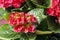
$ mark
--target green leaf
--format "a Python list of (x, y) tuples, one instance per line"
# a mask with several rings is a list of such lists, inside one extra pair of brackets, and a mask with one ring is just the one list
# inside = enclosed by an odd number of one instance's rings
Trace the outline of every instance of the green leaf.
[(1, 26), (0, 27), (0, 37), (10, 39), (14, 39), (19, 37), (19, 35), (17, 33), (13, 32), (12, 26), (8, 25), (9, 24), (5, 24)]
[(3, 19), (3, 18), (5, 11), (4, 9), (0, 8), (0, 20)]
[(47, 8), (51, 7), (52, 3), (52, 0), (31, 0), (33, 4), (35, 4), (37, 7), (42, 8)]
[(37, 35), (37, 36), (36, 40), (47, 40), (49, 36), (50, 35)]
[(44, 6), (46, 6), (48, 8), (52, 6), (52, 0), (44, 0)]
[(22, 33), (21, 35), (20, 33), (20, 40), (29, 40), (29, 39), (26, 34)]
[(24, 33), (20, 34), (21, 36), (20, 35), (20, 40), (35, 40), (36, 39), (36, 35), (31, 33), (25, 34)]
[(56, 31), (53, 33), (60, 33), (60, 28), (54, 30)]
[(60, 33), (60, 25), (57, 23), (56, 22), (55, 20), (54, 22), (55, 18), (53, 17), (47, 16), (47, 19), (48, 29), (54, 31), (54, 33)]
[(56, 22), (54, 17), (47, 16), (46, 18), (42, 20), (40, 24), (38, 25), (37, 29), (44, 31), (48, 30), (47, 31), (49, 30), (54, 32), (55, 33), (60, 33), (60, 25), (57, 23)]
[(6, 12), (4, 15), (4, 19), (7, 20), (8, 20), (8, 18), (10, 14), (11, 13)]
[(53, 36), (53, 37), (48, 38), (48, 40), (58, 40), (58, 38), (57, 38)]
[(29, 40), (35, 40), (36, 38), (36, 34), (28, 34)]

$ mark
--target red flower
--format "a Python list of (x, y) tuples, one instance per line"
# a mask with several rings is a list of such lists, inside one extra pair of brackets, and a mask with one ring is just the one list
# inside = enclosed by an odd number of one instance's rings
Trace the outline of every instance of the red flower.
[(59, 0), (52, 0), (52, 4), (51, 8), (53, 8), (58, 4)]
[(6, 8), (11, 6), (12, 4), (12, 0), (0, 0), (0, 7), (3, 7), (1, 8), (5, 7), (6, 7)]
[(32, 24), (38, 21), (36, 19), (33, 15), (26, 14), (28, 13), (20, 12), (22, 13), (16, 12), (12, 12), (14, 13), (10, 14), (8, 22), (10, 25), (14, 26), (14, 31), (19, 33), (20, 32), (28, 33), (29, 32), (34, 33), (35, 32), (35, 28), (37, 28)]
[(28, 13), (20, 12), (22, 13), (16, 12), (12, 13), (9, 17), (9, 22), (10, 24), (15, 26), (16, 25), (27, 23), (28, 23), (31, 22), (29, 23), (33, 22), (37, 22), (36, 18), (32, 15), (26, 14)]
[(33, 25), (26, 26), (16, 25), (18, 26), (14, 27), (14, 31), (18, 33), (22, 32), (27, 33), (29, 32), (34, 33), (35, 32), (35, 28), (37, 28)]
[(9, 24), (13, 26), (14, 25), (16, 25), (16, 20), (8, 20)]
[(22, 31), (24, 27), (24, 26), (19, 25), (15, 27), (14, 26), (14, 31), (18, 33), (21, 32), (22, 32)]
[(21, 4), (26, 1), (24, 0), (0, 0), (0, 7), (4, 8), (8, 8), (8, 7), (12, 6), (16, 8), (22, 7), (21, 6)]
[(59, 24), (60, 22), (60, 0), (53, 0), (52, 5), (51, 7), (47, 9), (47, 13), (51, 16), (53, 16), (57, 17)]
[(35, 31), (36, 26), (34, 25), (28, 25), (30, 26), (25, 26), (23, 30), (21, 30), (25, 33), (29, 33), (28, 32), (32, 33), (36, 32)]
[(59, 12), (59, 7), (57, 6), (53, 7), (55, 8), (51, 8), (47, 9), (47, 13), (52, 16), (56, 16), (59, 15), (58, 10)]
[(13, 26), (21, 24), (24, 24), (24, 15), (22, 15), (22, 13), (17, 12), (13, 12), (9, 17), (9, 21), (8, 19), (9, 24), (13, 25)]
[(36, 18), (32, 15), (30, 15), (30, 21), (32, 22), (36, 22)]
[(30, 25), (29, 29), (28, 27), (29, 31), (30, 32), (34, 33), (35, 31), (35, 27), (36, 29), (35, 25)]
[(21, 6), (21, 4), (20, 0), (13, 0), (12, 5), (16, 8), (22, 7)]

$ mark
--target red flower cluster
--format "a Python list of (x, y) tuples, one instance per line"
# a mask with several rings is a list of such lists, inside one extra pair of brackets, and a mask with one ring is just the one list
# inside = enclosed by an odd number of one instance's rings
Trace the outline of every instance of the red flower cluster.
[(32, 24), (38, 21), (36, 19), (33, 15), (26, 14), (28, 13), (20, 12), (22, 13), (17, 12), (13, 12), (9, 17), (9, 21), (8, 19), (9, 25), (10, 23), (13, 27), (14, 25), (14, 31), (17, 32), (22, 32), (26, 33), (30, 32), (34, 33), (35, 31), (35, 27), (36, 29), (35, 25)]
[(0, 7), (4, 8), (8, 8), (8, 7), (12, 6), (16, 8), (19, 8), (24, 1), (25, 3), (25, 0), (0, 0)]
[(51, 7), (47, 9), (47, 12), (49, 15), (57, 17), (59, 24), (60, 22), (60, 0), (53, 0), (52, 5)]

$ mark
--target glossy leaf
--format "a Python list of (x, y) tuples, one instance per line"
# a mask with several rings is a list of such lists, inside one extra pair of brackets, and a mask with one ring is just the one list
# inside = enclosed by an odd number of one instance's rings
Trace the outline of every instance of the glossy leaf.
[(4, 9), (0, 8), (0, 20), (3, 19), (3, 18), (5, 11)]
[(4, 19), (7, 20), (8, 20), (8, 18), (10, 14), (11, 13), (6, 12), (4, 15)]
[(3, 24), (5, 25), (0, 26), (0, 37), (5, 38), (9, 39), (7, 38), (11, 39), (14, 39), (19, 37), (20, 36), (16, 33), (11, 30), (13, 30), (11, 26), (7, 24)]
[(35, 40), (36, 39), (36, 35), (31, 33), (27, 33), (29, 34), (21, 34), (20, 39), (21, 40)]

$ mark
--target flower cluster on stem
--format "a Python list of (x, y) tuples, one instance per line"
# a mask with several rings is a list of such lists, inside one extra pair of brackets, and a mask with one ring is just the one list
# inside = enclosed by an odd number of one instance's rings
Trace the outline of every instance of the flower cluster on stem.
[(19, 12), (14, 12), (10, 14), (9, 18), (8, 23), (14, 27), (14, 31), (18, 33), (21, 32), (28, 33), (29, 32), (34, 33), (35, 31), (36, 26), (32, 23), (36, 23), (37, 22), (36, 18), (32, 15), (27, 14), (29, 13)]

